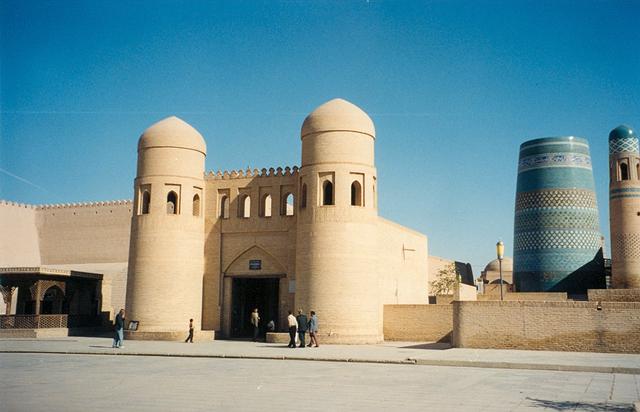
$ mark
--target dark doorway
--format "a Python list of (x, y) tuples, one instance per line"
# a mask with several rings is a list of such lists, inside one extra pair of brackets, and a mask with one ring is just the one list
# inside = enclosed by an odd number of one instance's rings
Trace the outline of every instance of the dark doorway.
[(267, 323), (271, 320), (275, 322), (277, 328), (278, 314), (279, 278), (234, 278), (232, 285), (232, 308), (231, 337), (236, 338), (250, 338), (253, 334), (252, 326), (250, 322), (251, 313), (254, 308), (258, 308), (260, 319), (260, 336), (264, 338)]

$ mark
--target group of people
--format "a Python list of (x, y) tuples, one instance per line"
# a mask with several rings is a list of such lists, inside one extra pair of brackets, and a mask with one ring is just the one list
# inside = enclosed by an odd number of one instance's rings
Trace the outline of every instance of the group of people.
[(308, 330), (310, 338), (310, 343), (306, 346), (311, 347), (318, 347), (317, 337), (318, 327), (318, 319), (315, 311), (310, 311), (310, 316), (308, 317), (304, 314), (302, 310), (300, 309), (297, 316), (294, 316), (290, 310), (287, 319), (288, 323), (290, 340), (288, 347), (291, 348), (296, 348), (296, 332), (300, 342), (298, 347), (302, 348), (305, 347), (305, 336)]
[[(290, 310), (287, 318), (289, 330), (290, 340), (288, 347), (292, 348), (296, 348), (296, 334), (300, 342), (298, 347), (305, 347), (305, 340), (307, 331), (310, 337), (310, 342), (306, 346), (311, 347), (313, 346), (318, 347), (317, 337), (318, 327), (318, 319), (315, 311), (310, 311), (310, 316), (305, 315), (301, 308), (295, 317)], [(125, 323), (125, 310), (121, 308), (115, 318), (115, 330), (112, 348), (122, 348), (124, 337), (123, 335)], [(256, 307), (252, 312), (250, 321), (253, 327), (253, 341), (258, 341), (260, 317)], [(188, 336), (185, 342), (193, 343), (194, 328), (193, 319), (189, 319), (189, 331)], [(275, 331), (275, 325), (272, 319), (267, 326), (270, 331)]]
[[(315, 311), (311, 311), (308, 318), (300, 308), (296, 317), (289, 310), (287, 320), (288, 324), (290, 339), (288, 347), (292, 348), (296, 348), (296, 335), (300, 342), (298, 347), (318, 347), (317, 337), (318, 327), (318, 318)], [(250, 322), (253, 328), (253, 340), (255, 343), (258, 339), (260, 331), (260, 316), (257, 308), (254, 308), (251, 314)], [(267, 329), (271, 332), (275, 331), (275, 324), (272, 319), (267, 325)], [(310, 338), (310, 343), (305, 346), (305, 338), (308, 331)]]

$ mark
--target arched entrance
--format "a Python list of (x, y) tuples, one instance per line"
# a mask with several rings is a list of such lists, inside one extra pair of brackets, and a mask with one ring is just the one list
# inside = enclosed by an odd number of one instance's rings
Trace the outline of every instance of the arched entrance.
[(288, 282), (286, 272), (280, 262), (264, 249), (259, 246), (254, 245), (237, 255), (225, 269), (223, 276), (224, 280), (223, 286), (222, 329), (223, 336), (230, 338), (252, 338), (253, 328), (250, 321), (253, 308), (258, 308), (260, 319), (260, 336), (265, 337), (266, 327), (269, 321), (273, 320), (276, 329), (281, 329), (283, 314), (289, 293)]
[(252, 336), (253, 330), (250, 321), (251, 314), (254, 308), (258, 308), (260, 319), (260, 335), (263, 336), (266, 332), (266, 325), (271, 320), (278, 323), (278, 299), (280, 278), (260, 278), (234, 277), (232, 283), (232, 303), (231, 338), (247, 338)]
[(40, 310), (40, 314), (59, 314), (63, 313), (64, 294), (60, 288), (56, 286), (52, 286), (45, 291), (42, 302)]

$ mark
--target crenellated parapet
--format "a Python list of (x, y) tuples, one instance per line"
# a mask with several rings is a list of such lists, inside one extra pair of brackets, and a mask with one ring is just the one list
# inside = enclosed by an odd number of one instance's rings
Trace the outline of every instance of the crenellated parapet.
[(34, 205), (33, 205), (15, 202), (10, 201), (6, 200), (0, 200), (0, 206), (5, 206), (19, 208), (31, 209), (35, 209), (38, 207)]
[(239, 169), (240, 170), (222, 171), (219, 170), (215, 172), (211, 171), (205, 174), (205, 180), (226, 180), (231, 179), (254, 178), (279, 177), (285, 177), (297, 175), (299, 169), (297, 165), (292, 167), (288, 166), (283, 169), (282, 167), (272, 168), (253, 169), (249, 168), (245, 170)]
[(37, 205), (33, 206), (36, 210), (51, 209), (74, 208), (85, 207), (89, 208), (109, 206), (122, 206), (127, 205), (131, 206), (133, 204), (132, 200), (116, 200), (112, 201), (108, 201), (86, 202), (73, 203), (51, 204)]

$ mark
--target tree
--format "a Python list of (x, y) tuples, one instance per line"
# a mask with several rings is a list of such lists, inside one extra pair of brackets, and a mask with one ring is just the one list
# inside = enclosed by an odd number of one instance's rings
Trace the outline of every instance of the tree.
[(453, 263), (448, 264), (438, 271), (436, 277), (437, 278), (430, 282), (431, 291), (431, 295), (445, 295), (452, 294), (455, 286), (460, 280), (456, 270), (455, 263), (451, 262)]

